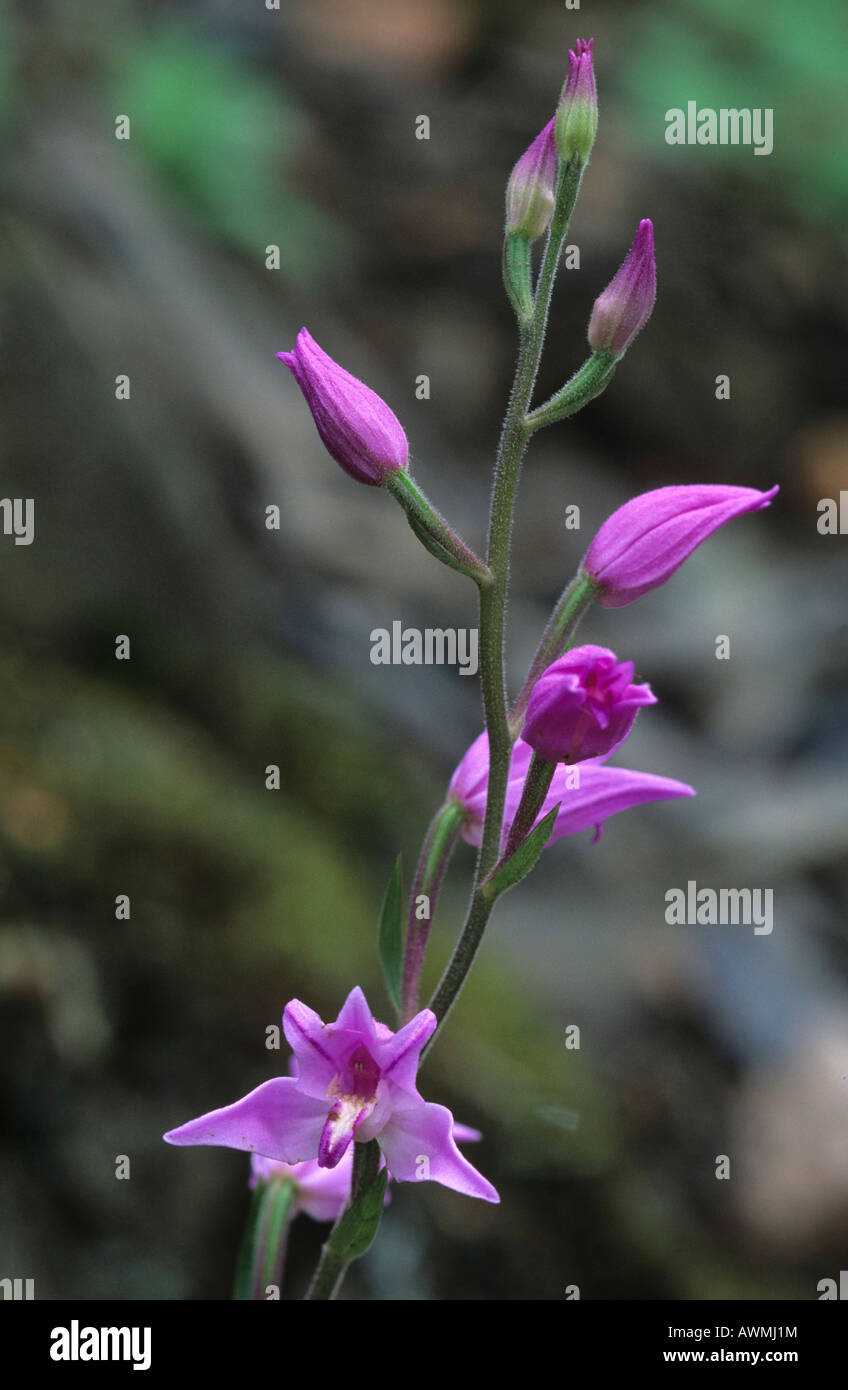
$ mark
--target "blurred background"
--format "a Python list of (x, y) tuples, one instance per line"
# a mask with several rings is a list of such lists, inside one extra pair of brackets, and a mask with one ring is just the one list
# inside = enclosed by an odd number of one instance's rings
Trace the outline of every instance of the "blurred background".
[[(347, 1298), (555, 1299), (571, 1284), (590, 1299), (812, 1298), (848, 1255), (848, 940), (846, 936), (846, 537), (818, 533), (818, 501), (848, 489), (845, 9), (835, 0), (800, 11), (788, 0), (585, 3), (582, 12), (529, 0), (283, 0), (279, 10), (228, 0), (3, 3), (0, 71), (3, 496), (35, 499), (35, 543), (0, 536), (0, 1109), (3, 1131), (0, 1276), (34, 1277), (37, 1298), (227, 1298), (247, 1205), (247, 1158), (225, 1150), (169, 1150), (161, 1133), (286, 1069), (264, 1033), (295, 995), (331, 1018), (356, 980), (380, 1017), (392, 1021), (377, 967), (375, 920), (396, 852), (411, 872), (432, 809), (481, 720), (477, 683), (449, 669), (371, 666), (370, 631), (381, 626), (468, 627), (477, 623), (473, 587), (423, 552), (388, 495), (354, 485), (324, 453), (295, 384), (275, 356), (305, 322), (324, 349), (385, 396), (408, 430), (420, 483), (475, 547), (483, 547), (490, 471), (515, 356), (515, 327), (499, 281), (504, 188), (511, 166), (553, 111), (575, 37), (594, 34), (602, 126), (570, 234), (581, 267), (561, 272), (539, 391), (553, 391), (583, 359), (588, 314), (645, 215), (656, 225), (659, 295), (653, 319), (599, 401), (533, 442), (518, 503), (509, 640), (513, 689), (520, 683), (548, 610), (604, 516), (636, 492), (669, 483), (782, 484), (774, 506), (715, 535), (662, 590), (619, 612), (593, 611), (581, 634), (633, 658), (660, 698), (616, 761), (693, 783), (697, 799), (633, 810), (550, 851), (527, 884), (500, 905), (472, 980), (422, 1075), (423, 1090), (485, 1133), (473, 1157), (503, 1195), (498, 1209), (431, 1185), (397, 1188), (377, 1245), (350, 1273)], [(774, 153), (665, 144), (665, 111), (698, 104), (774, 109)], [(687, 884), (773, 889), (775, 930), (665, 925), (665, 893)], [(425, 982), (435, 984), (462, 916), (474, 854), (462, 845), (446, 886)], [(289, 1297), (301, 1295), (325, 1230), (301, 1217), (291, 1241)], [(131, 637), (131, 661), (115, 660), (116, 635)], [(281, 767), (281, 791), (265, 790), (267, 765)], [(565, 507), (577, 503), (582, 530), (565, 530)], [(131, 920), (115, 920), (118, 894), (130, 896)], [(717, 1155), (730, 1156), (730, 1181), (715, 1180)], [(715, 660), (717, 635), (730, 637), (730, 661)], [(716, 401), (716, 376), (730, 377), (731, 399)], [(114, 1178), (120, 1154), (131, 1159), (130, 1181)]]

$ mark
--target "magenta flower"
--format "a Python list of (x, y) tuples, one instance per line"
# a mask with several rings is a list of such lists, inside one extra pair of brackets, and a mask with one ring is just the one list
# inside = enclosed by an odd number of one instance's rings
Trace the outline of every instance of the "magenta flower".
[(651, 315), (656, 296), (656, 271), (652, 222), (647, 218), (640, 222), (635, 239), (623, 263), (611, 282), (597, 299), (593, 307), (588, 330), (588, 341), (594, 351), (609, 351), (617, 357), (622, 356)]
[[(639, 804), (696, 795), (693, 788), (675, 780), (645, 773), (606, 766), (601, 759), (583, 762), (576, 768), (559, 765), (534, 825), (558, 804), (562, 803), (547, 845), (590, 827), (595, 829), (595, 840), (599, 837), (603, 822), (610, 816)], [(471, 745), (455, 771), (450, 784), (449, 795), (461, 804), (468, 813), (460, 831), (466, 841), (477, 846), (481, 843), (486, 804), (489, 766), (488, 735), (484, 732)], [(507, 835), (520, 802), (525, 779), (533, 750), (520, 738), (513, 749), (505, 807), (505, 830)]]
[(325, 1025), (315, 1012), (295, 999), (286, 1006), (283, 1018), (284, 1033), (296, 1056), (298, 1075), (269, 1080), (230, 1106), (215, 1110), (164, 1135), (165, 1141), (178, 1145), (218, 1145), (254, 1153), (291, 1164), (315, 1159), (321, 1169), (335, 1169), (355, 1141), (377, 1139), (392, 1178), (397, 1181), (432, 1180), (470, 1196), (499, 1202), (497, 1191), (461, 1154), (454, 1139), (453, 1117), (446, 1107), (423, 1101), (415, 1085), (421, 1050), (436, 1026), (435, 1014), (425, 1009), (395, 1034), (373, 1018), (361, 989), (352, 989), (336, 1021)]
[[(252, 1191), (258, 1182), (291, 1181), (296, 1189), (290, 1213), (292, 1218), (302, 1212), (318, 1222), (334, 1222), (346, 1205), (350, 1196), (353, 1165), (353, 1145), (350, 1145), (337, 1165), (331, 1168), (321, 1167), (316, 1159), (290, 1165), (252, 1152), (249, 1187)], [(455, 1143), (476, 1142), (482, 1137), (479, 1131), (460, 1124), (454, 1124), (453, 1135)], [(390, 1198), (387, 1190), (386, 1201)]]
[(565, 165), (576, 155), (585, 163), (588, 159), (596, 136), (598, 123), (598, 106), (592, 56), (593, 40), (577, 39), (574, 50), (569, 51), (569, 72), (561, 95), (555, 120), (555, 134), (558, 153)]
[(554, 131), (555, 122), (552, 118), (516, 163), (509, 178), (506, 194), (506, 230), (508, 234), (523, 233), (532, 240), (539, 238), (547, 229), (554, 209), (557, 168), (557, 152)]
[(717, 485), (680, 485), (660, 488), (637, 496), (615, 511), (602, 525), (592, 541), (582, 563), (583, 571), (601, 587), (595, 601), (606, 608), (624, 606), (665, 582), (703, 541), (722, 525), (738, 515), (766, 508), (779, 490), (777, 485), (765, 493), (751, 488)]
[(391, 471), (408, 466), (409, 446), (403, 429), (393, 412), (375, 392), (341, 367), (322, 350), (304, 327), (298, 334), (294, 350), (276, 354), (291, 370), (311, 411), (320, 436), (330, 454), (352, 478), (368, 485), (380, 486)]
[(657, 703), (649, 685), (633, 685), (634, 662), (618, 662), (614, 651), (600, 647), (588, 645), (572, 649), (546, 669), (534, 686), (530, 695), (522, 739), (548, 763), (573, 763), (609, 754), (629, 736), (639, 707)]

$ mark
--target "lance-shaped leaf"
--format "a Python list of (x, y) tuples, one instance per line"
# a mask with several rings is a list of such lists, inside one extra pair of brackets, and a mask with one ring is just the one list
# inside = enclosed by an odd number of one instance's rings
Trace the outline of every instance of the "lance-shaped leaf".
[(331, 1235), (328, 1244), (334, 1256), (347, 1262), (358, 1258), (366, 1252), (376, 1236), (382, 1215), (388, 1174), (387, 1168), (383, 1167), (374, 1180), (351, 1207), (343, 1215)]
[(502, 894), (518, 884), (532, 870), (539, 858), (551, 834), (561, 803), (560, 802), (540, 821), (519, 845), (510, 858), (498, 865), (482, 885), (483, 896), (493, 902)]

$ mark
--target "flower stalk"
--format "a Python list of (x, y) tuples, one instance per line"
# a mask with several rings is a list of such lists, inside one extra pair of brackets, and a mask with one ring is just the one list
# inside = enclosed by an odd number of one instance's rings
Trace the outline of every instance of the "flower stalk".
[(534, 753), (529, 766), (520, 802), (513, 821), (508, 832), (502, 857), (502, 861), (509, 859), (532, 828), (542, 807), (550, 787), (557, 765), (547, 761), (538, 754)]
[(566, 651), (582, 618), (596, 596), (598, 586), (591, 577), (579, 571), (566, 586), (552, 613), (539, 644), (523, 687), (510, 711), (509, 720), (511, 730), (516, 737), (522, 729), (528, 700), (536, 682), (547, 667)]

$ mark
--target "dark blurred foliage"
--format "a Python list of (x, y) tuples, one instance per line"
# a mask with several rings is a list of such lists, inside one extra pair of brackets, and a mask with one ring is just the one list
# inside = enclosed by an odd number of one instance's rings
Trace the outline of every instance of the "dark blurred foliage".
[[(818, 534), (816, 502), (848, 488), (848, 415), (845, 410), (845, 9), (835, 0), (801, 11), (786, 0), (693, 0), (586, 8), (462, 0), (284, 0), (280, 12), (229, 1), (6, 4), (1, 60), (4, 496), (36, 499), (36, 542), (27, 548), (0, 537), (3, 713), (0, 729), (0, 1098), (4, 1136), (1, 1275), (35, 1277), (37, 1297), (226, 1298), (247, 1203), (245, 1157), (220, 1150), (167, 1150), (160, 1133), (283, 1070), (264, 1033), (293, 995), (331, 1016), (356, 980), (389, 1022), (376, 962), (374, 923), (397, 849), (409, 868), (447, 775), (480, 724), (476, 683), (444, 670), (371, 667), (369, 632), (398, 618), (424, 627), (474, 624), (473, 591), (421, 552), (386, 495), (352, 485), (324, 455), (297, 390), (274, 356), (305, 321), (326, 350), (383, 394), (407, 425), (421, 482), (473, 544), (482, 544), (488, 481), (516, 345), (499, 275), (503, 188), (513, 162), (552, 112), (575, 36), (594, 31), (603, 122), (571, 234), (582, 265), (561, 275), (540, 389), (554, 389), (582, 359), (587, 315), (644, 215), (656, 222), (660, 293), (654, 317), (601, 401), (533, 443), (518, 507), (509, 660), (519, 680), (549, 606), (602, 517), (633, 492), (670, 482), (782, 483), (778, 505), (719, 534), (664, 589), (622, 612), (593, 615), (584, 633), (629, 655), (660, 696), (619, 761), (693, 782), (698, 799), (614, 818), (599, 845), (562, 843), (499, 912), (473, 978), (422, 1077), (423, 1089), (486, 1134), (475, 1160), (503, 1193), (495, 1209), (431, 1186), (396, 1191), (376, 1247), (352, 1272), (346, 1294), (382, 1298), (559, 1298), (575, 1282), (585, 1298), (815, 1297), (816, 1282), (844, 1266), (848, 1234), (845, 537)], [(775, 153), (665, 145), (665, 109), (687, 103), (774, 108)], [(775, 931), (666, 926), (663, 893), (687, 882), (775, 889)], [(472, 854), (463, 848), (449, 880), (427, 978), (435, 980), (461, 916)], [(301, 1292), (322, 1233), (303, 1218), (291, 1246), (291, 1293)], [(731, 661), (714, 660), (716, 634), (731, 635)], [(582, 507), (578, 537), (562, 524), (571, 502)], [(115, 1155), (131, 1156), (131, 1181), (115, 1181)], [(581, 1051), (565, 1051), (564, 1028), (580, 1024)], [(131, 921), (115, 920), (115, 895), (131, 896)], [(731, 1181), (715, 1181), (716, 1155), (731, 1156)], [(282, 791), (264, 790), (269, 763), (281, 766)], [(132, 661), (113, 658), (120, 633), (132, 637)], [(264, 528), (266, 506), (281, 506), (281, 531)], [(715, 401), (717, 375), (731, 376), (731, 400)], [(116, 401), (115, 377), (127, 373), (132, 397)], [(130, 116), (131, 139), (114, 139), (117, 116)], [(419, 373), (432, 381), (429, 401), (414, 396)]]

